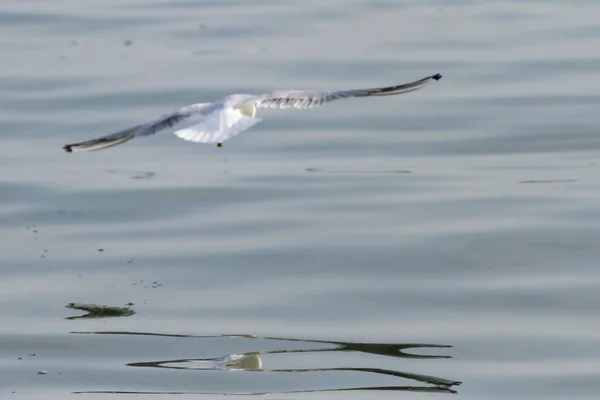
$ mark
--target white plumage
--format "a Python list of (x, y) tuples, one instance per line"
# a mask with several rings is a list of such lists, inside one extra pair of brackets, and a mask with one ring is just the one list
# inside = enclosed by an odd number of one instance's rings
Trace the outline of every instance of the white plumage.
[(153, 121), (135, 126), (109, 135), (79, 143), (64, 145), (63, 149), (69, 152), (82, 152), (102, 149), (120, 144), (139, 136), (148, 136), (175, 125), (194, 116), (202, 116), (204, 120), (189, 127), (174, 131), (175, 135), (185, 140), (197, 143), (215, 143), (220, 147), (223, 142), (239, 134), (261, 121), (256, 115), (257, 109), (266, 108), (277, 108), (281, 109), (292, 108), (304, 109), (318, 107), (324, 104), (335, 100), (356, 97), (381, 96), (393, 95), (415, 91), (432, 81), (441, 79), (441, 74), (436, 74), (416, 81), (394, 86), (378, 88), (331, 91), (288, 90), (276, 91), (262, 95), (233, 94), (213, 103), (199, 103), (186, 106), (160, 117)]

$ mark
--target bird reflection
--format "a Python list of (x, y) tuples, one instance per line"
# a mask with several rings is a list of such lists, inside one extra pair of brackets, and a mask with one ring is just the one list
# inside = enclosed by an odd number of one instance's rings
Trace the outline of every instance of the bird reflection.
[[(462, 384), (458, 381), (434, 376), (381, 368), (361, 367), (296, 368), (268, 368), (265, 364), (263, 358), (270, 355), (292, 355), (296, 353), (335, 352), (358, 352), (381, 356), (411, 359), (446, 359), (452, 357), (444, 355), (431, 355), (406, 352), (410, 349), (414, 350), (428, 348), (449, 348), (453, 346), (445, 345), (417, 343), (400, 344), (388, 343), (367, 343), (268, 337), (263, 337), (251, 335), (233, 335), (201, 336), (134, 332), (72, 332), (77, 333), (121, 335), (135, 335), (188, 338), (211, 338), (222, 337), (252, 340), (272, 340), (286, 342), (299, 342), (322, 345), (314, 348), (304, 349), (284, 349), (261, 351), (253, 351), (225, 355), (221, 357), (211, 358), (193, 358), (136, 362), (128, 363), (127, 366), (179, 370), (194, 370), (258, 372), (273, 373), (318, 373), (334, 371), (369, 373), (406, 379), (412, 381), (412, 385), (402, 386), (393, 385), (387, 386), (364, 386), (354, 387), (298, 390), (292, 391), (278, 391), (277, 394), (294, 393), (353, 391), (359, 390), (370, 391), (376, 390), (387, 391), (409, 391), (447, 393), (456, 393), (453, 387)], [(111, 390), (105, 391), (83, 392), (90, 393), (186, 394), (208, 394), (197, 392), (122, 392)], [(249, 393), (222, 393), (224, 394), (255, 395), (274, 394), (271, 392), (253, 392)]]
[(107, 306), (95, 304), (74, 303), (70, 303), (65, 306), (70, 309), (86, 311), (86, 315), (66, 317), (67, 320), (87, 319), (111, 318), (116, 317), (126, 317), (136, 314), (129, 306), (133, 304), (129, 304), (127, 307)]

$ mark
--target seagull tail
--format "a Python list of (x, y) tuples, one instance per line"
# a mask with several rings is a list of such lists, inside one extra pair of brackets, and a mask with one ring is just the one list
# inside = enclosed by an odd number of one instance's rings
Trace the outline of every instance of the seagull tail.
[(82, 152), (99, 150), (103, 149), (124, 143), (134, 138), (136, 132), (139, 128), (139, 125), (119, 132), (106, 136), (77, 143), (64, 145), (63, 148), (67, 153), (78, 152)]

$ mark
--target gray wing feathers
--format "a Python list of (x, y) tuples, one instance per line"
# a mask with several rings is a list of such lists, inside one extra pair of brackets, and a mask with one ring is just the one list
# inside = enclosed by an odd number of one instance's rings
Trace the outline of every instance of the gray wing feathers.
[(323, 91), (325, 92), (302, 90), (276, 91), (262, 96), (255, 104), (257, 108), (298, 108), (302, 109), (318, 107), (328, 102), (336, 100), (354, 97), (380, 96), (393, 95), (414, 91), (421, 88), (432, 81), (441, 79), (441, 74), (436, 74), (413, 82), (387, 87), (334, 91)]
[(135, 136), (148, 136), (156, 133), (164, 129), (170, 128), (187, 119), (194, 115), (206, 115), (213, 111), (217, 107), (207, 103), (199, 103), (183, 107), (176, 111), (166, 114), (151, 122), (141, 125), (139, 129), (135, 134)]
[(287, 91), (276, 91), (266, 95), (256, 103), (256, 108), (280, 108), (278, 109), (295, 108), (304, 109), (318, 107), (328, 102), (342, 98), (353, 97), (354, 95), (343, 92), (323, 92), (303, 90), (289, 90)]
[(78, 152), (99, 150), (120, 144), (128, 141), (138, 136), (148, 136), (156, 133), (161, 130), (172, 127), (195, 114), (201, 114), (205, 115), (217, 107), (210, 104), (199, 103), (183, 107), (176, 111), (166, 114), (151, 122), (139, 125), (105, 136), (78, 143), (65, 145), (63, 149), (68, 152)]
[(139, 125), (123, 130), (113, 134), (98, 138), (78, 143), (64, 145), (63, 148), (66, 152), (78, 152), (99, 150), (123, 143), (134, 138), (141, 125)]
[(355, 97), (378, 96), (394, 95), (399, 94), (411, 92), (417, 90), (421, 88), (432, 81), (436, 81), (442, 78), (442, 75), (438, 73), (439, 74), (432, 75), (416, 81), (398, 85), (386, 87), (366, 89), (351, 90), (345, 93), (351, 93)]

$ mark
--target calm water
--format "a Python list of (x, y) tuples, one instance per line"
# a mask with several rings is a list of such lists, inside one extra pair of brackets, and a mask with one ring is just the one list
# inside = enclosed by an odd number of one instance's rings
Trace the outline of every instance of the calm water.
[[(0, 346), (0, 397), (13, 399), (216, 398), (235, 394), (242, 398), (305, 399), (445, 399), (597, 399), (600, 388), (600, 245), (599, 93), (600, 3), (593, 1), (367, 1), (179, 1), (135, 0), (94, 2), (5, 0), (0, 9)], [(311, 111), (270, 113), (269, 119), (221, 148), (189, 144), (167, 133), (101, 152), (68, 155), (61, 150), (62, 144), (84, 140), (145, 121), (184, 104), (212, 100), (233, 92), (261, 93), (279, 88), (333, 89), (390, 85), (439, 72), (445, 77), (421, 91), (397, 97), (341, 102)]]

